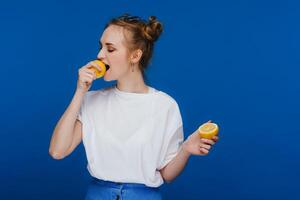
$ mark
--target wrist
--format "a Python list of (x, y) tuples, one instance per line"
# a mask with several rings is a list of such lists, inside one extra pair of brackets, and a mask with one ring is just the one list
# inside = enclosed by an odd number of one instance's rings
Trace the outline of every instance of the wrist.
[(82, 88), (77, 88), (75, 92), (76, 95), (83, 95), (87, 92)]
[(185, 142), (187, 141), (183, 142), (182, 146), (181, 147), (182, 152), (185, 156), (189, 157), (191, 154), (188, 149), (188, 144)]

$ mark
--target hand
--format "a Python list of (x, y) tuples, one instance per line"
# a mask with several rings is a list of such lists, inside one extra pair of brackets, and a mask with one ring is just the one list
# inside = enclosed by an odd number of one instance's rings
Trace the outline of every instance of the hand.
[(101, 71), (101, 67), (96, 63), (92, 61), (87, 64), (79, 69), (78, 72), (77, 90), (79, 90), (83, 92), (87, 92), (90, 88), (92, 84), (92, 82), (96, 79), (96, 75), (95, 70), (91, 69), (94, 67)]
[(209, 139), (201, 138), (197, 129), (194, 133), (193, 133), (184, 141), (183, 146), (183, 150), (189, 154), (194, 155), (207, 155), (212, 147), (219, 139), (218, 136), (215, 136), (211, 139)]

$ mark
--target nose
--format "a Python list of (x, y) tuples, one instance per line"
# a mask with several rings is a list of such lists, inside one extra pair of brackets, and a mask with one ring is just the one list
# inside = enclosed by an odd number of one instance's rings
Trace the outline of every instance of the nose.
[(102, 49), (98, 52), (97, 59), (102, 60), (106, 59), (105, 58), (105, 56), (103, 50), (103, 49)]

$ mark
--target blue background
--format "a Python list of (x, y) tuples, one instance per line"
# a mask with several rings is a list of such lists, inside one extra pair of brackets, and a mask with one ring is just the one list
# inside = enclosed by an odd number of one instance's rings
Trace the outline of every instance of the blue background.
[[(300, 8), (296, 1), (218, 1), (214, 0), (208, 1), (119, 1), (18, 1), (0, 2), (0, 20), (1, 112), (1, 128), (0, 199), (83, 199), (90, 178), (86, 168), (86, 158), (82, 144), (68, 157), (62, 160), (54, 160), (48, 155), (49, 141), (56, 123), (67, 107), (75, 91), (78, 68), (97, 56), (98, 42), (104, 26), (109, 19), (126, 12), (146, 18), (151, 15), (155, 15), (164, 23), (164, 32), (156, 44), (153, 60), (147, 73), (149, 85), (166, 92), (176, 99), (180, 107), (186, 137), (200, 125), (210, 119), (218, 123), (221, 129), (220, 140), (208, 156), (192, 157), (182, 174), (174, 182), (162, 186), (165, 199), (274, 199), (300, 199), (299, 189), (300, 149), (299, 145), (300, 99), (299, 65), (300, 41)], [(102, 79), (94, 82), (92, 91), (113, 84)]]

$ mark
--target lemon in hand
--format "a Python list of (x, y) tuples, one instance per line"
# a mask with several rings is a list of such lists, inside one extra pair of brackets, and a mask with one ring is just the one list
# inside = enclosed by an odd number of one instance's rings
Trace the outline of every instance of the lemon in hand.
[(100, 72), (97, 68), (93, 67), (91, 68), (95, 71), (96, 75), (96, 78), (100, 78), (106, 73), (107, 69), (107, 67), (104, 62), (103, 62), (99, 60), (95, 60), (92, 62), (94, 62), (100, 66), (101, 70)]
[(219, 129), (217, 124), (209, 122), (202, 124), (198, 129), (200, 137), (202, 138), (211, 139), (218, 134)]

